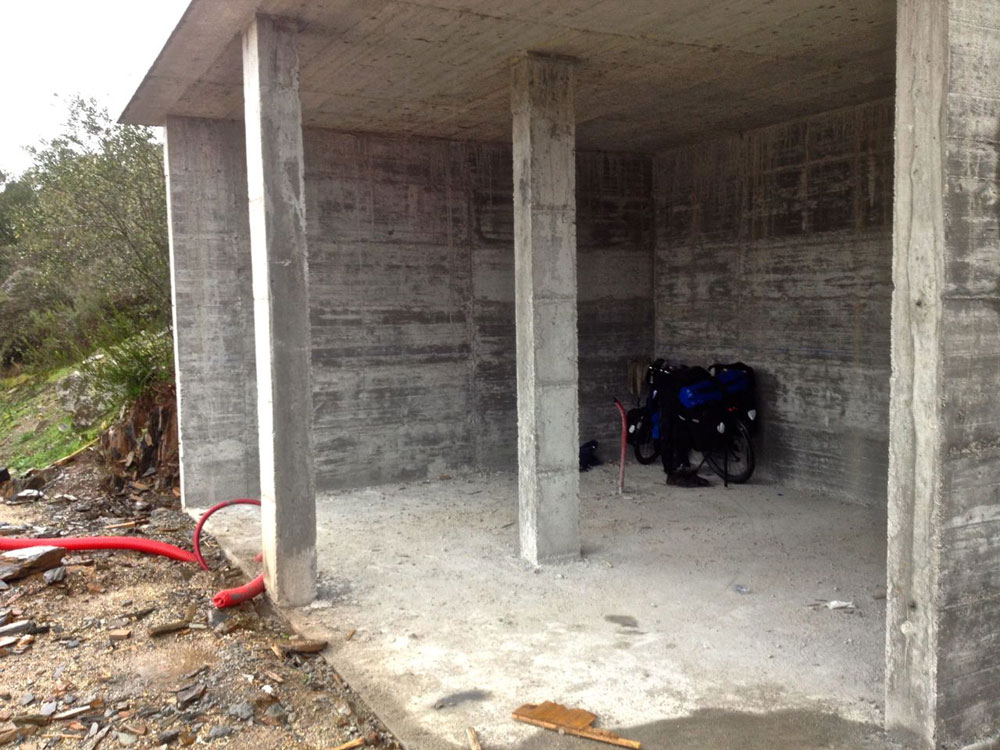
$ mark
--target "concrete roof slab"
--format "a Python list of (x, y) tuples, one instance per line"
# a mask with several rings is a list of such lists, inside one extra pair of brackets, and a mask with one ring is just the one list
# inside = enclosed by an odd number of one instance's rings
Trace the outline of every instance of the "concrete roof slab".
[(256, 12), (298, 18), (302, 31), (300, 46), (303, 121), (310, 126), (480, 140), (510, 140), (509, 65), (512, 58), (527, 50), (578, 57), (577, 88), (578, 138), (580, 147), (655, 151), (697, 137), (742, 130), (786, 118), (888, 96), (894, 84), (895, 4), (892, 0), (818, 3), (801, 0), (736, 0), (707, 4), (699, 0), (549, 0), (514, 0), (501, 4), (477, 0), (250, 0), (194, 0), (122, 116), (123, 121), (158, 125), (170, 114), (216, 118), (242, 118), (241, 32)]

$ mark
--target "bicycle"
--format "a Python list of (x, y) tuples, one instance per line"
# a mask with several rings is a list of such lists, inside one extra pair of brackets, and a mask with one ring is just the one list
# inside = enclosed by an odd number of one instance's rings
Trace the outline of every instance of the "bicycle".
[[(648, 368), (646, 380), (648, 392), (644, 403), (626, 413), (627, 441), (632, 444), (636, 460), (642, 464), (650, 464), (660, 456), (662, 416), (665, 412), (678, 421), (679, 429), (687, 430), (690, 446), (702, 454), (702, 460), (726, 483), (747, 483), (756, 468), (752, 439), (758, 417), (755, 399), (755, 377), (753, 369), (741, 363), (713, 365), (709, 368), (664, 365), (663, 360), (657, 360)], [(663, 398), (672, 399), (665, 411), (661, 402)]]

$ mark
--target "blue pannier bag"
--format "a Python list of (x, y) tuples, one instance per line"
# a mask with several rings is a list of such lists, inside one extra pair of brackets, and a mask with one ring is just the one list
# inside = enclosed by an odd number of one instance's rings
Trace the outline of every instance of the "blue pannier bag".
[[(696, 410), (723, 400), (723, 392), (716, 381), (703, 371), (707, 377), (681, 387), (678, 393), (678, 398), (682, 406), (689, 410)], [(691, 368), (697, 370), (702, 368)]]

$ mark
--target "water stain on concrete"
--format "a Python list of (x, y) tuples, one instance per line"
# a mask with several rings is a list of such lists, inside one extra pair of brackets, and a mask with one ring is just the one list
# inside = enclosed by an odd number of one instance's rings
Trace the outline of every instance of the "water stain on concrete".
[(626, 615), (606, 615), (604, 619), (608, 622), (619, 625), (626, 628), (638, 628), (638, 622), (635, 617)]
[[(761, 714), (713, 709), (701, 709), (685, 717), (663, 720), (628, 728), (606, 727), (623, 737), (641, 741), (643, 749), (654, 750), (805, 750), (901, 750), (901, 746), (889, 741), (880, 727), (851, 721), (832, 714), (806, 710), (784, 710)], [(580, 750), (579, 739), (540, 729), (538, 733), (517, 746), (515, 750)]]
[(445, 708), (458, 705), (462, 703), (476, 701), (482, 701), (487, 699), (491, 696), (491, 692), (475, 689), (453, 693), (445, 696), (437, 700), (433, 705), (434, 708), (439, 710)]

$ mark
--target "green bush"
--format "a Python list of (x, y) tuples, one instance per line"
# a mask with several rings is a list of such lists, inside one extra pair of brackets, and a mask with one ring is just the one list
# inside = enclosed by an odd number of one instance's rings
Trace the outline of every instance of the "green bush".
[[(151, 129), (116, 123), (92, 101), (71, 100), (65, 133), (32, 149), (33, 166), (16, 180), (0, 174), (0, 369), (15, 363), (40, 373), (74, 361), (79, 356), (126, 341), (144, 330), (160, 331), (168, 324), (170, 307), (168, 255), (162, 149)], [(109, 339), (103, 322), (120, 313), (128, 323)], [(120, 354), (138, 368), (138, 359), (154, 357), (153, 353)]]
[(135, 401), (155, 385), (172, 381), (174, 372), (172, 336), (169, 329), (160, 329), (154, 332), (142, 330), (135, 333), (129, 330), (133, 325), (131, 320), (120, 316), (111, 319), (103, 327), (105, 344), (93, 355), (84, 360), (80, 368), (81, 372), (96, 392), (107, 397), (110, 402), (118, 406)]

